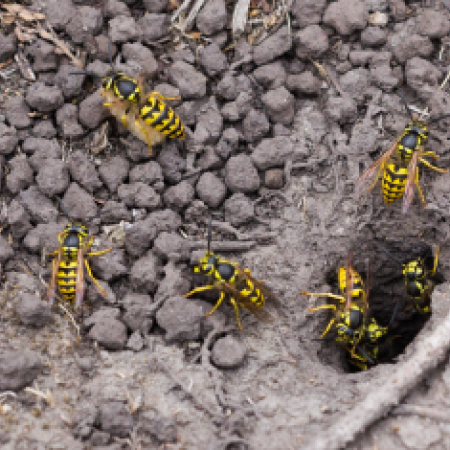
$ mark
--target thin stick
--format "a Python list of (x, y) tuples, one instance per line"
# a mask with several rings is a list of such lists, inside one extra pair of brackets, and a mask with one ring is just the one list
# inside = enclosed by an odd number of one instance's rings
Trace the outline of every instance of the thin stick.
[(232, 34), (235, 39), (244, 33), (248, 18), (248, 12), (250, 4), (250, 0), (238, 0), (235, 6), (233, 14), (232, 25)]
[(450, 423), (450, 415), (447, 409), (440, 408), (436, 408), (417, 405), (403, 404), (394, 409), (390, 414), (397, 415), (416, 415), (436, 420), (437, 421)]
[[(233, 252), (246, 251), (252, 249), (256, 245), (256, 241), (220, 241), (214, 243), (214, 250), (218, 252)], [(205, 248), (205, 241), (193, 241), (188, 243), (189, 250), (197, 250)]]
[(190, 29), (198, 13), (203, 6), (206, 0), (196, 0), (196, 2), (193, 6), (190, 12), (182, 26), (182, 30), (183, 34), (186, 30), (190, 30)]
[(440, 89), (443, 89), (444, 87), (448, 82), (450, 78), (450, 68), (449, 66), (449, 70), (446, 76), (440, 86)]
[(379, 385), (383, 386), (382, 390), (376, 388), (371, 392), (349, 412), (344, 414), (320, 436), (315, 439), (311, 439), (303, 449), (308, 450), (330, 450), (344, 448), (359, 434), (376, 421), (388, 414), (391, 409), (399, 404), (402, 399), (419, 383), (426, 377), (428, 373), (444, 360), (450, 348), (450, 312), (443, 321), (426, 337), (416, 339), (415, 350), (409, 359), (399, 362), (392, 371), (388, 373)]
[(184, 0), (182, 4), (180, 6), (176, 11), (172, 17), (171, 21), (174, 22), (178, 17), (181, 13), (188, 9), (193, 0)]

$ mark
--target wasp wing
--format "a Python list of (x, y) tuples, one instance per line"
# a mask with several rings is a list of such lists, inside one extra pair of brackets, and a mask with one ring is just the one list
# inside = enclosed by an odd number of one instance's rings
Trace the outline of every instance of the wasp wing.
[(56, 292), (56, 279), (59, 266), (61, 261), (62, 255), (62, 249), (63, 248), (59, 247), (57, 255), (53, 260), (52, 263), (52, 269), (51, 278), (46, 297), (46, 299), (50, 304), (51, 305), (53, 304)]
[(85, 291), (84, 270), (84, 253), (82, 249), (79, 249), (77, 259), (77, 268), (76, 285), (75, 306), (80, 307), (83, 301)]
[(346, 288), (345, 295), (346, 299), (345, 310), (349, 310), (351, 306), (352, 295), (353, 287), (353, 268), (352, 270), (353, 262), (353, 254), (351, 250), (350, 249), (347, 256), (346, 269)]
[(256, 288), (260, 290), (266, 300), (270, 302), (277, 307), (281, 307), (281, 303), (278, 298), (268, 286), (262, 281), (257, 280), (250, 274), (237, 267), (236, 269), (239, 275), (252, 283)]
[(416, 175), (420, 153), (419, 151), (414, 151), (410, 162), (408, 166), (408, 174), (404, 192), (403, 199), (402, 212), (406, 213), (413, 200), (414, 196), (414, 189), (415, 185)]
[(373, 178), (376, 173), (377, 175), (379, 171), (384, 162), (390, 158), (397, 147), (397, 139), (388, 150), (380, 157), (366, 169), (363, 173), (358, 179), (355, 184), (355, 192), (360, 195), (362, 191), (369, 189), (370, 185), (375, 182), (374, 178)]
[(228, 283), (219, 283), (215, 284), (217, 288), (229, 295), (233, 297), (241, 307), (245, 308), (262, 321), (267, 322), (272, 322), (273, 318), (268, 312), (264, 310), (262, 306), (258, 306), (241, 293), (236, 287)]

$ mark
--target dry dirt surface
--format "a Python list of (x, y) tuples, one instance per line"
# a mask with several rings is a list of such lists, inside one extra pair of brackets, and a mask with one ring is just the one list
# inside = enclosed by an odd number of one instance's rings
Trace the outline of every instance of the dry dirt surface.
[[(427, 208), (416, 197), (407, 215), (402, 215), (400, 202), (385, 206), (379, 184), (370, 195), (354, 196), (354, 183), (363, 170), (389, 148), (409, 119), (395, 90), (401, 89), (411, 106), (436, 116), (450, 112), (450, 98), (443, 83), (450, 63), (450, 5), (449, 1), (339, 0), (251, 1), (249, 21), (241, 37), (231, 34), (235, 1), (207, 0), (179, 13), (177, 0), (35, 0), (21, 2), (29, 13), (10, 12), (1, 1), (0, 66), (0, 448), (5, 450), (82, 449), (252, 450), (329, 449), (450, 449), (449, 301), (449, 175), (420, 168)], [(361, 373), (349, 370), (344, 351), (332, 340), (316, 341), (330, 320), (329, 312), (306, 313), (326, 300), (300, 295), (300, 291), (337, 292), (336, 271), (353, 248), (356, 269), (365, 276), (365, 259), (372, 264), (371, 315), (386, 326), (398, 301), (401, 306), (391, 328), (391, 361)], [(133, 77), (142, 76), (151, 90), (181, 99), (170, 103), (186, 125), (186, 141), (168, 140), (149, 157), (147, 148), (110, 115), (100, 95), (100, 78), (110, 70), (108, 48), (110, 40), (115, 68)], [(279, 309), (266, 305), (274, 320), (268, 324), (242, 311), (243, 332), (238, 330), (232, 305), (226, 302), (210, 318), (204, 318), (217, 297), (216, 292), (182, 298), (194, 285), (191, 267), (205, 253), (208, 217), (212, 217), (212, 249), (264, 280), (282, 302)], [(108, 294), (105, 299), (90, 282), (82, 309), (58, 300), (51, 309), (44, 300), (51, 269), (50, 253), (58, 246), (57, 236), (68, 222), (54, 196), (60, 196), (72, 218), (83, 221), (103, 211), (88, 227), (99, 250), (113, 245), (114, 251), (91, 259), (92, 270)], [(412, 311), (404, 292), (401, 269), (379, 249), (382, 244), (402, 261), (413, 259), (440, 245), (440, 283), (433, 294), (433, 315), (428, 319)], [(441, 156), (436, 165), (450, 167), (450, 119), (431, 125), (429, 148)], [(71, 74), (84, 68), (100, 77)]]

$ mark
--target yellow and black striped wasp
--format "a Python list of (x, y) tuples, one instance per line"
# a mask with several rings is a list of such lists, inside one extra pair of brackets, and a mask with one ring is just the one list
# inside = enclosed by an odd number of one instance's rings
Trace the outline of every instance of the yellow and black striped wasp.
[[(107, 100), (104, 104), (117, 119), (121, 121), (124, 127), (130, 131), (133, 135), (147, 144), (149, 148), (149, 156), (152, 156), (152, 146), (162, 143), (166, 137), (183, 140), (185, 137), (184, 128), (180, 118), (172, 108), (164, 102), (180, 98), (165, 97), (158, 92), (145, 93), (144, 85), (142, 77), (132, 78), (127, 76), (123, 73), (114, 71), (112, 57), (111, 42), (109, 42), (109, 56), (111, 69), (102, 81), (101, 95)], [(75, 74), (83, 74), (96, 77), (96, 73), (88, 72), (71, 72)]]
[[(94, 277), (91, 271), (87, 258), (104, 254), (112, 250), (111, 248), (95, 252), (87, 252), (95, 237), (89, 235), (87, 228), (85, 225), (72, 219), (61, 199), (57, 197), (63, 211), (70, 221), (62, 232), (57, 236), (60, 243), (60, 247), (48, 256), (55, 257), (52, 262), (51, 280), (48, 289), (46, 300), (53, 305), (57, 287), (64, 298), (70, 302), (75, 301), (75, 307), (81, 306), (84, 296), (85, 291), (84, 268), (101, 293), (106, 297), (107, 294)], [(87, 221), (89, 221), (97, 217), (96, 215)]]
[(212, 223), (210, 218), (208, 225), (207, 250), (205, 255), (194, 268), (194, 273), (208, 277), (208, 285), (198, 287), (185, 294), (184, 297), (188, 297), (195, 293), (210, 290), (216, 290), (220, 292), (220, 296), (212, 310), (205, 317), (211, 316), (217, 309), (226, 297), (233, 306), (235, 310), (238, 327), (242, 331), (242, 327), (239, 315), (239, 307), (246, 309), (262, 321), (269, 322), (273, 320), (271, 315), (263, 309), (267, 300), (276, 306), (280, 305), (279, 301), (272, 291), (262, 282), (254, 279), (249, 269), (242, 270), (237, 263), (231, 262), (212, 252), (211, 248), (212, 228)]
[(440, 158), (432, 151), (426, 151), (424, 147), (428, 139), (428, 124), (448, 118), (450, 114), (446, 114), (431, 120), (427, 123), (417, 114), (412, 111), (402, 93), (397, 91), (411, 119), (403, 132), (386, 152), (367, 169), (358, 179), (355, 185), (355, 192), (360, 193), (365, 190), (373, 190), (382, 174), (382, 188), (385, 203), (391, 203), (403, 196), (402, 212), (406, 213), (414, 198), (414, 185), (417, 186), (423, 205), (427, 204), (419, 183), (419, 162), (440, 173), (448, 173), (449, 169), (441, 169), (431, 164), (425, 157)]
[(405, 290), (408, 297), (412, 302), (416, 311), (424, 315), (431, 314), (431, 295), (436, 285), (435, 275), (437, 271), (440, 249), (437, 245), (435, 255), (429, 254), (424, 257), (420, 257), (414, 260), (404, 263), (395, 257), (384, 247), (380, 246), (387, 256), (401, 266), (405, 284)]

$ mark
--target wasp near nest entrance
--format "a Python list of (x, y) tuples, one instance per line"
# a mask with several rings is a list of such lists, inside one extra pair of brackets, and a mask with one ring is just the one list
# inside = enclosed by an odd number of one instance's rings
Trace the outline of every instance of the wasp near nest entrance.
[(347, 360), (350, 364), (362, 370), (366, 370), (371, 366), (382, 360), (386, 352), (385, 346), (388, 342), (388, 330), (397, 312), (397, 306), (387, 327), (380, 326), (374, 318), (368, 319), (369, 310), (368, 299), (370, 288), (370, 268), (369, 261), (367, 261), (367, 277), (365, 286), (359, 273), (353, 269), (353, 253), (349, 250), (347, 258), (346, 266), (339, 269), (338, 280), (341, 295), (330, 293), (312, 293), (308, 291), (301, 291), (302, 294), (318, 297), (325, 296), (338, 302), (309, 309), (308, 312), (313, 312), (323, 309), (330, 309), (334, 311), (334, 316), (318, 340), (327, 340), (326, 336), (332, 329), (336, 331), (335, 335), (329, 338), (341, 344), (348, 353)]
[(405, 285), (405, 290), (408, 297), (411, 301), (415, 310), (420, 314), (425, 315), (430, 315), (432, 311), (431, 308), (431, 296), (436, 284), (440, 281), (437, 276), (437, 271), (440, 248), (438, 245), (434, 257), (430, 248), (426, 257), (419, 257), (416, 259), (403, 263), (395, 257), (385, 248), (380, 246), (387, 256), (398, 264), (402, 269)]
[[(419, 183), (419, 162), (440, 173), (448, 173), (450, 169), (441, 169), (431, 164), (425, 157), (440, 158), (432, 151), (426, 151), (424, 147), (428, 139), (428, 125), (418, 114), (413, 113), (402, 93), (397, 91), (411, 119), (404, 131), (386, 152), (367, 169), (358, 179), (355, 185), (355, 190), (358, 194), (365, 190), (373, 190), (382, 174), (382, 188), (385, 203), (391, 203), (403, 196), (402, 212), (406, 213), (414, 198), (414, 186), (417, 186), (424, 208), (426, 205), (426, 201)], [(432, 123), (450, 117), (449, 113), (428, 121)]]
[[(62, 232), (57, 236), (60, 243), (60, 247), (49, 255), (53, 257), (51, 279), (48, 289), (46, 300), (52, 304), (55, 297), (57, 287), (64, 298), (70, 302), (75, 301), (75, 307), (81, 306), (84, 296), (85, 291), (84, 268), (101, 293), (106, 297), (107, 294), (94, 277), (91, 271), (87, 258), (104, 254), (112, 250), (112, 247), (101, 251), (93, 252), (87, 252), (95, 237), (89, 235), (87, 228), (84, 224), (74, 221), (71, 217), (60, 198), (56, 197), (61, 205), (63, 211), (70, 221)], [(92, 220), (99, 215), (91, 217), (88, 221)]]
[(210, 218), (208, 226), (207, 250), (205, 255), (194, 268), (194, 273), (206, 276), (209, 284), (194, 289), (184, 295), (184, 297), (188, 297), (196, 293), (208, 290), (216, 290), (220, 292), (219, 298), (213, 309), (204, 317), (208, 317), (216, 311), (226, 297), (233, 306), (235, 310), (238, 327), (242, 331), (242, 327), (239, 315), (239, 306), (249, 311), (259, 319), (266, 322), (271, 322), (273, 319), (269, 313), (263, 309), (267, 300), (271, 302), (276, 306), (280, 305), (279, 301), (272, 291), (262, 282), (254, 279), (249, 269), (242, 270), (238, 264), (224, 259), (211, 251), (212, 223)]
[[(183, 140), (185, 137), (184, 128), (180, 118), (171, 107), (167, 105), (164, 101), (179, 100), (178, 96), (174, 98), (165, 97), (158, 92), (145, 93), (143, 79), (127, 77), (124, 73), (115, 71), (113, 67), (111, 44), (109, 41), (109, 56), (111, 68), (109, 72), (102, 80), (101, 95), (107, 100), (104, 104), (117, 119), (136, 137), (147, 144), (149, 148), (149, 156), (152, 156), (152, 146), (160, 144), (168, 137)], [(72, 72), (96, 77), (96, 74), (89, 72)]]

